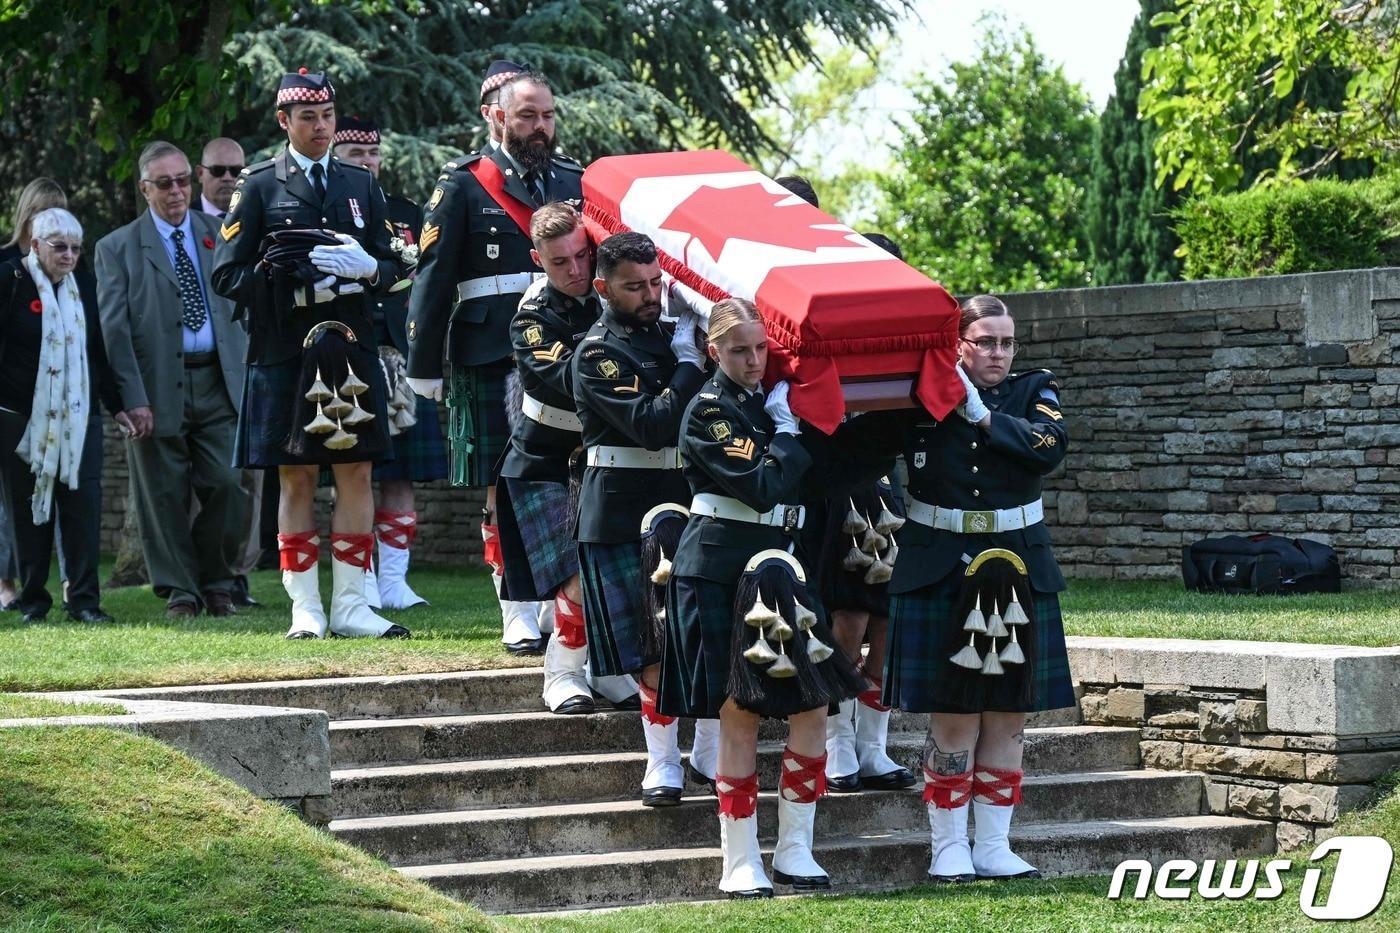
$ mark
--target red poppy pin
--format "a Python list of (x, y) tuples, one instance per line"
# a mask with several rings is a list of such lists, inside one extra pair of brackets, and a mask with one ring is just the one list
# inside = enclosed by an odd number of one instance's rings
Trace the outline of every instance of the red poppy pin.
[(42, 304), (39, 299), (35, 299), (30, 304), (31, 313), (38, 314), (42, 313)]
[(213, 249), (215, 245), (214, 240), (210, 237), (206, 236), (203, 240), (203, 244), (206, 249)]

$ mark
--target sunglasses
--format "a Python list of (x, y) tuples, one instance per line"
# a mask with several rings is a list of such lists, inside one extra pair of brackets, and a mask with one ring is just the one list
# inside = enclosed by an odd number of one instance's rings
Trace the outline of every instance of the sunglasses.
[(56, 253), (70, 253), (76, 256), (81, 254), (83, 248), (81, 244), (72, 244), (61, 241), (44, 240), (45, 244)]
[(227, 175), (232, 176), (236, 176), (243, 170), (244, 166), (240, 165), (211, 165), (202, 167), (215, 178), (221, 178)]
[(188, 173), (172, 176), (166, 176), (156, 179), (143, 179), (142, 181), (153, 185), (162, 191), (166, 191), (177, 185), (181, 188), (189, 188), (191, 185), (191, 175)]

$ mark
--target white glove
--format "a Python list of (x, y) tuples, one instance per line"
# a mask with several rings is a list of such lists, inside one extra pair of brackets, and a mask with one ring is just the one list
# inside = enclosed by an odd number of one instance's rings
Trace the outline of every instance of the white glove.
[(407, 377), (408, 386), (418, 395), (433, 401), (441, 401), (443, 397), (443, 378), (428, 379)]
[(343, 244), (339, 246), (318, 246), (312, 249), (309, 256), (310, 260), (320, 271), (349, 279), (370, 279), (378, 272), (378, 264), (363, 248), (357, 240), (347, 234), (337, 233), (336, 238)]
[(765, 411), (774, 421), (776, 432), (796, 435), (800, 433), (798, 420), (789, 407), (788, 400), (790, 385), (788, 381), (781, 381), (774, 385), (770, 391), (764, 405)]
[(958, 407), (958, 413), (970, 423), (977, 424), (989, 415), (990, 411), (980, 397), (980, 392), (972, 382), (961, 364), (955, 365), (955, 369), (964, 385), (966, 393), (966, 398), (964, 403)]
[[(313, 302), (318, 304), (332, 301), (336, 298), (345, 295), (362, 293), (365, 289), (357, 282), (344, 282), (339, 284), (336, 275), (329, 275), (313, 283)], [(305, 294), (299, 288), (295, 294), (295, 304), (299, 307), (305, 306)]]
[(678, 316), (670, 346), (675, 357), (681, 363), (690, 363), (703, 369), (703, 357), (696, 343), (697, 319), (693, 311), (686, 307)]

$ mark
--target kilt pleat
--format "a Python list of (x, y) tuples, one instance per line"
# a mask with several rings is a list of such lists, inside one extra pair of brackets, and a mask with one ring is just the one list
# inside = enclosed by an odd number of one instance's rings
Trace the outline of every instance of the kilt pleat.
[(397, 481), (428, 482), (447, 478), (450, 467), (445, 443), (439, 420), (437, 404), (429, 399), (417, 395), (415, 408), (416, 424), (392, 437), (393, 459), (376, 463), (373, 469), (373, 481)]
[(578, 547), (571, 533), (572, 515), (567, 484), (549, 481), (503, 478), (497, 480), (496, 508), (498, 531), (504, 563), (502, 598), (521, 601), (536, 601), (552, 599), (562, 585), (579, 571)]
[(449, 412), (448, 442), (451, 460), (450, 476), (452, 485), (460, 487), (488, 487), (494, 484), (499, 463), (508, 445), (511, 433), (506, 411), (506, 377), (514, 369), (513, 362), (508, 360), (474, 367), (449, 367), (446, 402)]
[(660, 657), (645, 654), (642, 641), (643, 626), (647, 624), (643, 597), (640, 542), (611, 543), (578, 543), (577, 552), (590, 663), (594, 676), (609, 676), (639, 673), (643, 668), (659, 662)]
[[(1028, 705), (1020, 696), (1021, 676), (970, 674), (949, 660), (962, 639), (962, 622), (953, 617), (962, 587), (962, 573), (954, 573), (938, 583), (909, 593), (892, 595), (882, 703), (907, 711), (919, 713), (1032, 712), (1075, 706), (1058, 594), (1035, 592), (1031, 625), (1034, 629), (1035, 649), (1030, 659), (1031, 699)], [(962, 684), (968, 676), (983, 677), (982, 702), (969, 705)], [(917, 556), (911, 551), (899, 559), (911, 559)]]

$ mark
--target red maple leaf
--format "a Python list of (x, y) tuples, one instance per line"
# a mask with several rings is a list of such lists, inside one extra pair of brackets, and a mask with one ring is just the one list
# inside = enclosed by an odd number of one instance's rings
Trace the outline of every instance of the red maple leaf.
[(805, 201), (778, 207), (777, 202), (792, 198), (788, 193), (773, 194), (757, 182), (745, 186), (729, 188), (702, 186), (676, 207), (661, 224), (663, 228), (690, 233), (717, 259), (728, 239), (738, 239), (812, 252), (821, 247), (848, 247), (856, 245), (846, 239), (851, 233), (847, 230), (819, 229), (816, 224), (834, 224), (834, 220)]

